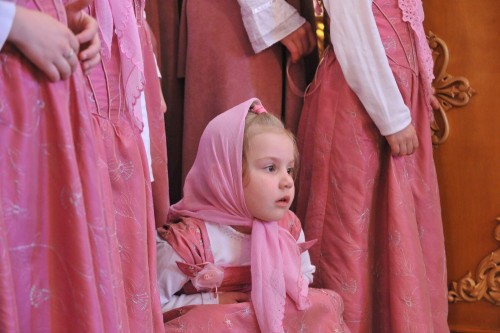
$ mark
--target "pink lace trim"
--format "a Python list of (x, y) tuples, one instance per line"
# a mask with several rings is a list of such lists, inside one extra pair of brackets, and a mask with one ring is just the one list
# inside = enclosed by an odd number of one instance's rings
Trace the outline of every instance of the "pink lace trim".
[(141, 105), (138, 101), (144, 88), (145, 83), (144, 68), (144, 63), (142, 53), (141, 41), (139, 35), (139, 29), (144, 25), (143, 20), (144, 0), (96, 0), (95, 3), (97, 19), (100, 27), (102, 40), (105, 53), (109, 54), (113, 32), (112, 28), (114, 24), (120, 52), (120, 57), (122, 81), (125, 93), (125, 99), (127, 108), (133, 115), (138, 127), (142, 129), (142, 116)]
[(409, 23), (417, 38), (416, 42), (417, 50), (417, 55), (419, 70), (425, 83), (427, 88), (425, 92), (427, 96), (431, 96), (432, 86), (432, 81), (434, 78), (433, 70), (434, 64), (432, 53), (429, 47), (423, 25), (424, 17), (424, 13), (421, 0), (398, 0), (398, 4), (403, 14), (403, 21), (404, 21)]

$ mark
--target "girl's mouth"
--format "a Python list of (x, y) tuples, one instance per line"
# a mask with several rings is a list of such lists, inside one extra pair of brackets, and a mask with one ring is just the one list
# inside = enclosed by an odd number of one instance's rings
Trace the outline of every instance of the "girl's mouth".
[(290, 199), (290, 197), (288, 196), (284, 196), (286, 197), (283, 197), (278, 200), (277, 201), (278, 204), (283, 205), (287, 205), (289, 203)]

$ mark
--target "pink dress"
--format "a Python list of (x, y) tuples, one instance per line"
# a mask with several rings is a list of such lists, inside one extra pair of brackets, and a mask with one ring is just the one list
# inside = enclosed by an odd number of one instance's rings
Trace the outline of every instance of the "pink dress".
[(355, 94), (348, 85), (333, 50), (329, 49), (318, 69), (317, 76), (306, 97), (299, 127), (298, 140), (302, 156), (296, 212), (303, 222), (307, 239), (318, 239), (318, 244), (310, 250), (311, 260), (317, 267), (316, 286), (336, 290), (345, 300), (345, 321), (353, 332), (449, 332), (447, 325), (446, 267), (438, 188), (432, 153), (429, 113), (430, 107), (424, 93), (425, 85), (419, 72), (414, 35), (410, 25), (404, 22), (397, 1), (374, 0), (373, 11), (390, 66), (406, 105), (410, 108), (412, 120), (420, 141), (420, 146), (412, 156), (392, 157), (387, 143)]
[[(240, 4), (234, 0), (183, 0), (182, 25), (184, 17), (186, 26), (181, 27), (181, 46), (179, 63), (181, 74), (185, 74), (185, 90), (184, 95), (182, 143), (182, 178), (184, 179), (194, 161), (201, 135), (209, 121), (219, 114), (242, 101), (254, 97), (259, 98), (269, 111), (284, 120), (285, 124), (295, 132), (302, 104), (302, 95), (292, 92), (286, 77), (285, 67), (286, 63), (286, 50), (279, 42), (256, 54), (253, 49), (243, 23)], [(290, 68), (290, 74), (295, 84), (303, 90), (306, 84), (304, 63), (300, 62)], [(303, 16), (308, 12), (312, 14), (312, 5), (310, 1), (291, 0), (286, 2), (300, 9)], [(183, 38), (186, 38), (186, 50), (182, 48)], [(266, 10), (268, 3), (255, 10)], [(179, 147), (172, 147), (174, 151)]]
[[(118, 248), (111, 216), (105, 214), (105, 184), (101, 184), (97, 163), (98, 158), (97, 145), (93, 133), (94, 128), (86, 99), (83, 74), (79, 69), (67, 80), (52, 83), (8, 42), (0, 51), (0, 332), (109, 332), (126, 331), (127, 316), (121, 278)], [(28, 1), (16, 1), (18, 6), (41, 11), (61, 21), (66, 22), (64, 4), (60, 1), (46, 0)]]
[[(260, 332), (251, 301), (232, 304), (215, 304), (183, 306), (164, 313), (165, 327), (165, 332), (241, 332), (256, 333)], [(292, 333), (299, 332), (349, 332), (342, 319), (342, 299), (334, 292), (324, 289), (310, 289), (308, 296), (311, 306), (306, 310), (299, 312), (291, 299), (287, 299), (285, 307), (284, 331)], [(210, 241), (204, 223), (198, 219), (190, 218), (185, 218), (178, 223), (169, 225), (159, 229), (159, 235), (169, 243), (186, 263), (178, 264), (180, 270), (189, 277), (194, 277), (199, 267), (208, 262), (214, 262)], [(251, 288), (251, 274), (249, 266), (237, 266), (233, 267), (224, 267), (224, 278), (218, 290), (223, 291), (234, 291), (249, 292)], [(297, 218), (293, 224), (288, 224), (286, 218), (279, 222), (281, 227), (286, 229), (297, 239), (301, 229), (300, 223)], [(198, 292), (189, 281), (179, 293), (186, 294), (193, 294)]]
[[(121, 262), (120, 277), (123, 281), (122, 291), (126, 301), (129, 332), (161, 332), (163, 328), (156, 281), (155, 212), (159, 219), (166, 219), (168, 200), (166, 164), (166, 146), (160, 90), (149, 36), (145, 33), (140, 1), (131, 1), (131, 11), (128, 15), (134, 15), (133, 9), (137, 9), (140, 25), (134, 18), (126, 29), (136, 29), (135, 33), (137, 38), (134, 42), (120, 40), (119, 33), (112, 33), (110, 46), (104, 45), (101, 64), (92, 70), (88, 77), (89, 95), (93, 119), (97, 129), (95, 135), (102, 144), (98, 163), (102, 175), (110, 184), (105, 199), (113, 214), (114, 222), (113, 229), (118, 239)], [(153, 204), (151, 177), (144, 143), (141, 134), (141, 121), (130, 107), (132, 98), (137, 98), (144, 88), (151, 134), (151, 148), (152, 165), (157, 195)], [(106, 15), (91, 10), (91, 14), (99, 19)], [(130, 78), (139, 77), (137, 82), (130, 87)], [(117, 12), (112, 1), (110, 1), (113, 15)], [(128, 68), (132, 68), (130, 73), (123, 73)], [(113, 23), (118, 26), (126, 20)], [(101, 34), (102, 41), (106, 41), (105, 35)], [(142, 103), (138, 97), (136, 103)], [(141, 59), (141, 63), (134, 60)]]

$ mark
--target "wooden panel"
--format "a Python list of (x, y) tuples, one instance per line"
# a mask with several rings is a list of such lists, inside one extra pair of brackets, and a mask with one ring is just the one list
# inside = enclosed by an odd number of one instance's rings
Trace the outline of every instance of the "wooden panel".
[[(500, 109), (499, 104), (500, 96), (500, 0), (455, 0), (451, 1), (435, 0), (424, 0), (426, 31), (432, 31), (446, 42), (450, 53), (450, 59), (447, 71), (454, 76), (465, 76), (477, 93), (466, 107), (451, 109), (447, 114), (450, 126), (450, 134), (448, 140), (434, 151), (441, 192), (448, 264), (448, 282), (458, 281), (468, 273), (472, 273), (471, 277), (477, 282), (476, 270), (482, 260), (500, 247), (499, 243), (494, 237), (494, 231), (497, 225), (496, 218), (500, 216)], [(500, 307), (482, 299), (474, 302), (461, 302), (450, 305), (449, 324), (453, 332), (500, 332)], [(496, 288), (500, 292), (500, 272), (497, 276), (496, 285), (490, 284), (489, 289)]]

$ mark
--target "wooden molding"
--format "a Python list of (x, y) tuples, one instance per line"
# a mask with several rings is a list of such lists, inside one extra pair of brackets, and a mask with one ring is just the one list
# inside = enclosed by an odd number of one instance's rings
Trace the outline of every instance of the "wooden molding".
[[(483, 258), (477, 267), (474, 279), (471, 272), (470, 272), (457, 282), (452, 282), (452, 288), (448, 293), (448, 299), (450, 303), (463, 302), (474, 302), (484, 300), (489, 302), (497, 306), (500, 306), (500, 246), (499, 248)], [(498, 224), (494, 230), (495, 239), (500, 242), (500, 216), (497, 219)]]
[(450, 129), (447, 117), (446, 112), (455, 107), (461, 107), (468, 104), (471, 97), (475, 94), (475, 90), (471, 88), (468, 79), (462, 76), (455, 77), (447, 73), (447, 69), (449, 61), (449, 52), (446, 43), (432, 32), (429, 32), (427, 39), (433, 54), (434, 63), (434, 74), (435, 78), (433, 82), (433, 87), (435, 90), (435, 95), (439, 101), (440, 107), (438, 110), (434, 110), (434, 121), (431, 127), (433, 133), (432, 140), (433, 144), (437, 146), (445, 142), (448, 138)]

